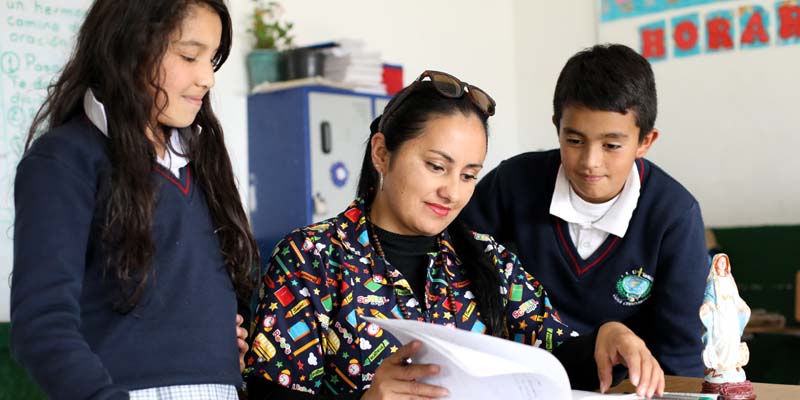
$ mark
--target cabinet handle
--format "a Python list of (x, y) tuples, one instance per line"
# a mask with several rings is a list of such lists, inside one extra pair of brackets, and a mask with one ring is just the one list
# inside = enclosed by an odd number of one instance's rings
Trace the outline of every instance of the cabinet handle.
[(332, 137), (331, 126), (328, 121), (324, 121), (320, 123), (321, 141), (322, 150), (323, 154), (330, 154), (332, 150)]

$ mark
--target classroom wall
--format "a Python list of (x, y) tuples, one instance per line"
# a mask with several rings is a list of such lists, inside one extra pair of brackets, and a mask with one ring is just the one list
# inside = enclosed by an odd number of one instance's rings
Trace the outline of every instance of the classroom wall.
[[(556, 2), (533, 2), (526, 0), (503, 0), (490, 3), (478, 0), (452, 2), (343, 0), (335, 2), (304, 0), (284, 0), (285, 18), (295, 23), (296, 42), (301, 45), (341, 38), (362, 38), (370, 49), (382, 51), (385, 60), (404, 65), (406, 84), (425, 68), (445, 70), (488, 91), (498, 102), (498, 114), (490, 120), (491, 137), (486, 166), (487, 170), (505, 158), (523, 151), (552, 148), (558, 144), (550, 119), (552, 94), (558, 73), (570, 55), (601, 40), (629, 41), (628, 45), (639, 48), (635, 40), (611, 35), (599, 36), (594, 0), (564, 0)], [(691, 60), (678, 64), (654, 64), (661, 102), (658, 124), (663, 133), (649, 156), (694, 192), (703, 207), (707, 223), (714, 226), (800, 223), (800, 181), (794, 171), (800, 170), (800, 159), (792, 154), (799, 144), (797, 113), (776, 114), (768, 104), (799, 104), (798, 92), (785, 90), (796, 80), (789, 66), (800, 65), (800, 45), (764, 51), (770, 56), (744, 62), (733, 74), (722, 74), (719, 68), (699, 77), (701, 84), (683, 79), (714, 60), (738, 64), (741, 55), (732, 54)], [(235, 33), (232, 55), (218, 74), (213, 100), (224, 127), (242, 198), (248, 199), (247, 121), (246, 98), (248, 91), (244, 59), (251, 46), (246, 27), (253, 3), (249, 0), (229, 0)], [(0, 321), (8, 320), (8, 277), (11, 270), (11, 224), (0, 227)], [(683, 96), (679, 90), (703, 84), (719, 89), (733, 105), (709, 107), (703, 96)], [(761, 100), (768, 113), (746, 119), (744, 128), (729, 117), (733, 114), (747, 115), (753, 107), (746, 92), (781, 93), (781, 97)], [(0, 208), (11, 208), (9, 180), (0, 185)], [(88, 4), (90, 0), (36, 0), (40, 4)], [(768, 77), (776, 68), (786, 85)], [(17, 0), (2, 5), (4, 13)], [(686, 130), (685, 123), (703, 128)], [(8, 158), (15, 156), (4, 150), (0, 156)], [(744, 1), (730, 1), (732, 7)], [(29, 6), (34, 0), (23, 0)]]
[[(769, 0), (704, 0), (700, 6), (669, 6), (664, 11), (599, 24), (597, 39), (601, 42), (620, 42), (642, 51), (640, 29), (654, 23), (663, 23), (666, 28), (666, 57), (652, 62), (659, 96), (659, 114), (655, 125), (662, 133), (647, 156), (689, 189), (699, 201), (707, 225), (713, 227), (800, 224), (800, 158), (796, 155), (800, 144), (798, 132), (800, 95), (797, 68), (800, 63), (800, 42), (782, 44), (778, 34), (779, 17), (775, 7), (785, 2)], [(770, 40), (763, 46), (749, 49), (740, 42), (743, 30), (741, 14), (760, 6), (765, 12), (765, 29)], [(713, 52), (708, 50), (708, 34), (705, 21), (720, 12), (731, 14), (733, 50)], [(697, 54), (678, 54), (674, 43), (675, 21), (695, 15), (699, 22)]]
[[(348, 0), (329, 2), (306, 0), (284, 0), (285, 18), (295, 23), (296, 43), (300, 45), (327, 41), (338, 38), (363, 38), (370, 49), (380, 50), (385, 60), (403, 65), (405, 69), (405, 83), (409, 83), (424, 69), (442, 69), (483, 88), (498, 101), (498, 113), (490, 121), (491, 138), (486, 163), (487, 171), (500, 161), (520, 151), (519, 136), (518, 94), (521, 87), (517, 63), (518, 35), (525, 35), (525, 46), (552, 54), (563, 46), (551, 40), (553, 36), (543, 34), (551, 27), (556, 31), (564, 21), (547, 18), (521, 0), (506, 0), (489, 3), (478, 0), (464, 0), (457, 3), (411, 0), (399, 2)], [(213, 101), (226, 133), (226, 139), (242, 197), (248, 199), (247, 121), (246, 98), (248, 91), (244, 58), (250, 49), (250, 38), (245, 29), (254, 4), (249, 0), (230, 0), (230, 8), (234, 24), (234, 45), (230, 58), (216, 76), (217, 83), (213, 93)], [(8, 285), (4, 283), (11, 270), (10, 226), (3, 226), (2, 230), (9, 233), (0, 242), (7, 257), (0, 265), (0, 321), (8, 320)], [(582, 3), (591, 10), (591, 0), (572, 0), (547, 4), (547, 8), (563, 18), (569, 18), (571, 9)], [(515, 24), (526, 21), (518, 15), (520, 11), (532, 13), (537, 22), (528, 29), (517, 30)], [(552, 84), (550, 76), (540, 79), (531, 75), (523, 78), (528, 86), (537, 87)], [(37, 0), (42, 4), (60, 5), (57, 0)], [(71, 4), (89, 4), (89, 0), (70, 0)], [(591, 20), (586, 18), (580, 25), (590, 25)], [(14, 208), (7, 197), (4, 206)], [(30, 5), (33, 0), (24, 0), (23, 4)], [(9, 186), (2, 189), (10, 193)]]
[(556, 131), (551, 121), (553, 109), (552, 98), (558, 76), (566, 61), (575, 53), (596, 43), (596, 2), (591, 0), (563, 0), (555, 2), (539, 2), (523, 0), (515, 0), (514, 6), (515, 56), (518, 116), (518, 139), (520, 151), (550, 149), (558, 146)]
[[(508, 0), (488, 3), (480, 0), (464, 0), (457, 3), (416, 0), (400, 1), (375, 1), (347, 0), (332, 2), (305, 0), (287, 0), (282, 2), (285, 9), (285, 19), (295, 23), (295, 43), (301, 46), (341, 38), (362, 38), (370, 50), (381, 51), (384, 60), (403, 65), (405, 84), (409, 83), (424, 69), (434, 69), (447, 71), (468, 82), (476, 84), (488, 92), (498, 103), (498, 113), (489, 120), (491, 137), (486, 164), (487, 169), (518, 150), (517, 85), (516, 81), (514, 11), (519, 2)], [(234, 50), (228, 62), (218, 74), (216, 96), (227, 104), (220, 108), (225, 122), (231, 124), (225, 126), (237, 174), (243, 181), (247, 175), (247, 149), (246, 136), (235, 136), (231, 131), (246, 132), (246, 110), (245, 95), (247, 91), (245, 57), (250, 48), (250, 38), (246, 28), (253, 3), (248, 0), (233, 0), (230, 5), (236, 27)], [(248, 194), (247, 185), (241, 185), (240, 190), (246, 199)]]
[[(551, 123), (553, 90), (560, 69), (572, 54), (595, 43), (596, 31), (596, 9), (594, 0), (566, 0), (545, 3), (522, 0), (505, 0), (489, 3), (478, 0), (462, 0), (457, 3), (416, 0), (397, 2), (352, 0), (325, 2), (309, 0), (287, 0), (283, 2), (286, 20), (295, 22), (295, 42), (299, 45), (323, 42), (338, 38), (362, 38), (371, 50), (381, 50), (384, 60), (404, 65), (404, 80), (407, 85), (424, 69), (437, 69), (449, 72), (486, 90), (498, 103), (497, 114), (490, 119), (490, 141), (485, 167), (486, 172), (502, 160), (523, 151), (557, 147), (555, 131)], [(232, 0), (230, 8), (236, 27), (233, 53), (217, 77), (216, 95), (236, 173), (241, 182), (247, 183), (246, 99), (247, 82), (244, 58), (250, 49), (250, 37), (246, 30), (252, 5), (250, 0)], [(239, 189), (246, 200), (249, 194), (247, 184), (242, 184)], [(244, 137), (230, 132), (246, 132)]]

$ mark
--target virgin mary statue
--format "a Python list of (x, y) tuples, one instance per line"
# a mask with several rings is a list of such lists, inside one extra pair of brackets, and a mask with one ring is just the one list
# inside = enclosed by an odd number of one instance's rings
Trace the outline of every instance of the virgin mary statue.
[(749, 360), (749, 351), (746, 344), (740, 340), (750, 316), (750, 309), (739, 295), (737, 287), (732, 275), (729, 257), (725, 254), (719, 253), (713, 259), (704, 295), (704, 301), (700, 309), (700, 317), (705, 329), (703, 336), (704, 349), (702, 355), (706, 369), (706, 381), (714, 383), (726, 383), (743, 382), (747, 379), (742, 368)]

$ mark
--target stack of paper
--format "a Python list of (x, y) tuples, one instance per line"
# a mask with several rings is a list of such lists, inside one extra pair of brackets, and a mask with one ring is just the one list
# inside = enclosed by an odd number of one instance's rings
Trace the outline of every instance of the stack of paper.
[(563, 367), (553, 355), (542, 349), (490, 336), (418, 321), (368, 318), (361, 317), (382, 327), (403, 343), (416, 339), (424, 344), (423, 349), (413, 358), (414, 362), (438, 364), (441, 368), (439, 375), (423, 381), (447, 388), (450, 392), (450, 398), (470, 400), (499, 398), (508, 399), (553, 400), (567, 400), (572, 398), (569, 380)]
[[(600, 399), (637, 400), (642, 399), (634, 394), (609, 394), (572, 390), (566, 371), (558, 360), (551, 353), (539, 348), (472, 332), (413, 320), (381, 319), (361, 316), (366, 320), (380, 326), (404, 344), (416, 339), (424, 344), (422, 350), (412, 358), (414, 363), (440, 365), (440, 375), (420, 381), (447, 388), (450, 392), (450, 398), (463, 400), (508, 399), (531, 400), (589, 400)], [(662, 400), (715, 399), (716, 395), (693, 393), (666, 393)]]
[(357, 91), (378, 94), (386, 94), (386, 88), (382, 79), (383, 65), (381, 58), (381, 53), (377, 51), (368, 51), (363, 40), (340, 40), (335, 42), (338, 46), (327, 48), (325, 52), (324, 77), (332, 81), (341, 82), (352, 87)]

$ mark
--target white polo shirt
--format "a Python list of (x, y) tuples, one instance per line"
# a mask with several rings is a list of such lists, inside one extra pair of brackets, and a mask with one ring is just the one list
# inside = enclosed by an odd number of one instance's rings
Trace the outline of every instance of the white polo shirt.
[(626, 232), (633, 213), (637, 205), (641, 186), (639, 179), (639, 174), (634, 163), (621, 192), (617, 196), (606, 202), (598, 204), (586, 202), (575, 192), (566, 176), (562, 164), (559, 168), (550, 208), (550, 214), (560, 218), (567, 222), (571, 239), (582, 259), (587, 259), (598, 249), (610, 234), (623, 238)]

